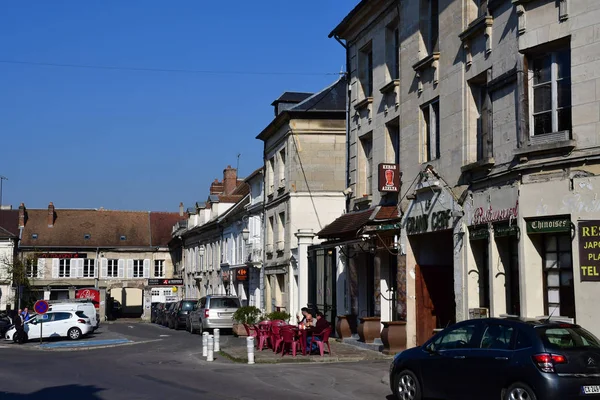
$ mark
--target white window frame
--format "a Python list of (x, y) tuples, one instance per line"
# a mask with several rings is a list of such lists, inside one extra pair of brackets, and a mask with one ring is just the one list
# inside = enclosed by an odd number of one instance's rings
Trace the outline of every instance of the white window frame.
[[(441, 137), (439, 116), (440, 112), (439, 100), (438, 98), (426, 104), (421, 107), (421, 117), (422, 121), (421, 132), (421, 162), (424, 163), (436, 160), (441, 158), (441, 147), (439, 142)], [(434, 107), (437, 103), (437, 113), (435, 112)], [(426, 114), (429, 118), (427, 123)]]
[[(83, 264), (82, 277), (87, 278), (94, 278), (96, 275), (96, 266), (95, 259), (83, 259)], [(90, 273), (91, 270), (91, 275)]]
[[(61, 278), (69, 278), (71, 277), (70, 270), (70, 259), (59, 259), (58, 277)], [(61, 268), (63, 268), (63, 272), (61, 275)]]
[(35, 263), (33, 259), (27, 259), (26, 262), (26, 276), (29, 278), (37, 278), (39, 273), (39, 268), (37, 263), (36, 261)]
[[(154, 277), (157, 278), (164, 278), (164, 260), (154, 260)], [(159, 272), (157, 275), (157, 271)]]
[[(107, 259), (107, 278), (118, 278), (118, 259)], [(112, 267), (112, 272), (111, 270)]]
[[(363, 164), (362, 168), (362, 172), (364, 175), (364, 189), (363, 194), (368, 195), (373, 195), (373, 173), (374, 168), (373, 163), (373, 138), (371, 133), (366, 135), (360, 139), (362, 151)], [(368, 152), (366, 151), (368, 146)]]
[[(529, 137), (532, 138), (536, 136), (540, 137), (549, 134), (572, 130), (573, 121), (571, 116), (571, 125), (568, 130), (564, 130), (560, 131), (558, 127), (559, 122), (558, 117), (558, 113), (559, 109), (558, 104), (558, 54), (564, 52), (571, 52), (570, 48), (563, 48), (536, 56), (531, 56), (529, 61), (531, 67), (528, 72), (528, 79), (530, 83), (528, 93), (530, 101), (529, 102)], [(534, 94), (534, 89), (545, 85), (548, 83), (543, 83), (536, 85), (534, 83), (534, 73), (533, 66), (534, 60), (550, 55), (551, 59), (550, 74), (551, 94), (551, 104), (552, 130), (543, 134), (535, 135), (535, 130), (534, 119), (535, 115), (543, 114), (548, 111), (535, 113), (534, 115), (534, 105), (535, 101)], [(569, 80), (571, 77), (571, 72), (569, 69)], [(570, 94), (572, 95), (572, 83)], [(572, 108), (572, 103), (571, 105), (567, 108)], [(567, 107), (563, 107), (565, 110)]]
[(133, 262), (133, 267), (132, 278), (143, 278), (144, 276), (144, 260), (142, 259), (134, 259)]

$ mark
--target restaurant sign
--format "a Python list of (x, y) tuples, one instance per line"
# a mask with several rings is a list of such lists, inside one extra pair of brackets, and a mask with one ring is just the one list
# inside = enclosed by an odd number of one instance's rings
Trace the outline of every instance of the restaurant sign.
[(76, 259), (80, 258), (83, 259), (87, 258), (87, 254), (85, 253), (36, 253), (35, 256), (37, 258), (48, 258), (69, 259)]
[(579, 241), (579, 255), (580, 273), (581, 281), (600, 281), (600, 221), (579, 221), (578, 225)]
[(571, 224), (570, 217), (566, 216), (559, 216), (561, 217), (556, 217), (540, 219), (531, 219), (526, 221), (527, 230), (527, 234), (559, 233), (567, 233), (571, 231)]
[(399, 192), (400, 188), (400, 181), (401, 173), (399, 170), (399, 164), (387, 164), (383, 163), (379, 164), (378, 177), (378, 182), (379, 192)]
[(248, 268), (237, 268), (236, 271), (236, 280), (239, 281), (247, 281), (248, 279)]
[(472, 240), (484, 240), (489, 238), (489, 233), (488, 226), (486, 225), (480, 225), (482, 226), (477, 226), (469, 227), (469, 239)]
[(183, 284), (183, 279), (148, 279), (147, 287), (148, 286), (182, 286)]

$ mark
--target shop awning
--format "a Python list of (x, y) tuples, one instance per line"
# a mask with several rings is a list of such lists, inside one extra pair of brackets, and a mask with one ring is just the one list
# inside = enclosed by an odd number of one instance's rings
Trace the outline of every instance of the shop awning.
[(338, 239), (354, 239), (365, 226), (370, 225), (376, 225), (389, 223), (391, 221), (399, 219), (398, 207), (395, 205), (391, 206), (377, 206), (364, 210), (347, 213), (338, 218), (317, 233), (317, 236), (322, 239), (333, 240)]

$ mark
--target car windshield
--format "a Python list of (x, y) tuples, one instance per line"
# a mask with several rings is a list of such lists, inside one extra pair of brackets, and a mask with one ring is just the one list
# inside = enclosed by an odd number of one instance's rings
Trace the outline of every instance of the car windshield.
[(196, 304), (196, 301), (185, 301), (182, 303), (181, 310), (185, 311), (189, 311), (193, 309), (194, 304)]
[(82, 311), (77, 311), (76, 314), (78, 317), (83, 318), (88, 318), (88, 316)]
[(210, 303), (210, 308), (239, 308), (239, 299), (237, 298), (211, 298)]
[(576, 326), (567, 325), (565, 326), (558, 326), (544, 327), (536, 329), (539, 336), (542, 340), (546, 348), (555, 349), (561, 349), (590, 348), (600, 348), (600, 341), (592, 334), (583, 328)]

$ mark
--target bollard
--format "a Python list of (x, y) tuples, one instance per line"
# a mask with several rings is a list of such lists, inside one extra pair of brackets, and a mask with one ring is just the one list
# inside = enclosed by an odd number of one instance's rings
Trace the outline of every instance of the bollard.
[(249, 364), (254, 364), (254, 337), (250, 336), (246, 338), (247, 343), (248, 363)]
[(210, 361), (214, 361), (214, 339), (213, 335), (209, 335), (208, 338), (208, 346), (207, 361), (212, 362)]
[(214, 352), (219, 352), (220, 350), (220, 330), (217, 328), (215, 328), (213, 333), (214, 337)]
[(203, 332), (202, 337), (202, 355), (203, 357), (207, 357), (208, 349), (208, 337), (209, 333), (207, 332)]

